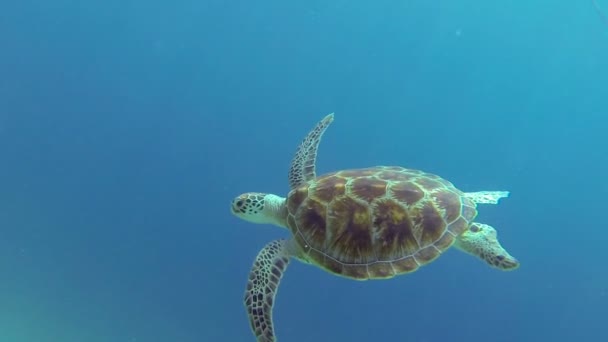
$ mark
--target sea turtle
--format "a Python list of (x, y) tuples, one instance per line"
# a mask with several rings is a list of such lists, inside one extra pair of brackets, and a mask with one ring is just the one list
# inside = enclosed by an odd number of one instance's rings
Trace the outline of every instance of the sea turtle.
[(337, 171), (317, 177), (315, 170), (317, 151), (323, 134), (334, 118), (333, 112), (322, 119), (301, 143), (292, 161), (289, 173), (290, 191), (286, 198), (271, 194), (257, 193), (245, 193), (238, 196), (231, 203), (232, 214), (252, 223), (272, 224), (288, 229), (292, 234), (292, 238), (274, 240), (261, 249), (254, 262), (249, 275), (244, 301), (253, 332), (259, 342), (276, 342), (272, 317), (272, 310), (279, 283), (292, 257), (306, 263), (315, 265), (333, 274), (357, 280), (384, 279), (416, 271), (420, 267), (433, 261), (451, 246), (478, 257), (493, 267), (504, 270), (515, 270), (520, 263), (499, 244), (496, 231), (493, 227), (473, 221), (477, 214), (476, 203), (496, 204), (500, 198), (507, 197), (509, 193), (505, 191), (462, 192), (449, 182), (436, 175), (421, 171), (394, 166), (383, 166)]

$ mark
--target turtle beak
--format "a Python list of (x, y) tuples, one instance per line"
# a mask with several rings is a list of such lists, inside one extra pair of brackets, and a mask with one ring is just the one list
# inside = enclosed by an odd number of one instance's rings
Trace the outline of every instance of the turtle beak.
[(235, 198), (231, 203), (231, 210), (233, 214), (236, 214), (241, 213), (241, 208), (243, 205), (243, 201), (239, 198)]

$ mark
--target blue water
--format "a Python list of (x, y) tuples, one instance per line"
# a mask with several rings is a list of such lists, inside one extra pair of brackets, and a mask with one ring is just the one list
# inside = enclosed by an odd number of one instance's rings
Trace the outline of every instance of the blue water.
[(0, 2), (0, 342), (157, 342), (254, 341), (241, 299), (254, 255), (269, 241), (289, 235), (286, 230), (244, 222), (229, 214), (231, 198), (247, 190), (287, 194), (287, 170), (296, 146), (320, 118), (333, 111), (337, 118), (324, 137), (318, 160), (318, 172), (383, 164), (418, 168), (441, 175), (465, 191), (511, 190), (511, 196), (496, 206), (481, 206), (479, 220), (497, 227), (502, 244), (522, 263), (515, 272), (500, 272), (455, 249), (415, 273), (385, 281), (356, 282), (331, 275), (309, 265), (293, 262), (283, 278), (275, 306), (276, 333), (282, 342), (391, 341), (416, 342), (469, 341), (608, 341), (608, 229), (606, 225), (608, 96), (608, 31), (590, 2), (401, 1), (281, 0), (117, 1), (28, 0)]

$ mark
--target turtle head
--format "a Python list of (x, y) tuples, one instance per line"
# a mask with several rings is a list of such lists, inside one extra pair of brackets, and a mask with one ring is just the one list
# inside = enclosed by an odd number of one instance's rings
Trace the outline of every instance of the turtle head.
[(252, 192), (248, 192), (240, 195), (233, 199), (231, 205), (231, 210), (234, 215), (246, 221), (261, 224), (273, 224), (282, 227), (286, 227), (286, 215), (285, 198), (271, 194)]

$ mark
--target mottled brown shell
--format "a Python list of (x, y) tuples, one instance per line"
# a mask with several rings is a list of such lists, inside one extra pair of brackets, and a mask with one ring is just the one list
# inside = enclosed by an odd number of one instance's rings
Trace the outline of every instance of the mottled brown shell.
[(477, 214), (475, 203), (465, 197), (449, 182), (435, 175), (405, 168), (380, 166), (366, 169), (347, 170), (324, 175), (291, 191), (287, 200), (288, 214), (287, 223), (304, 253), (305, 258), (332, 273), (356, 279), (389, 278), (399, 274), (412, 272), (432, 261), (453, 244), (454, 238), (466, 230)]

